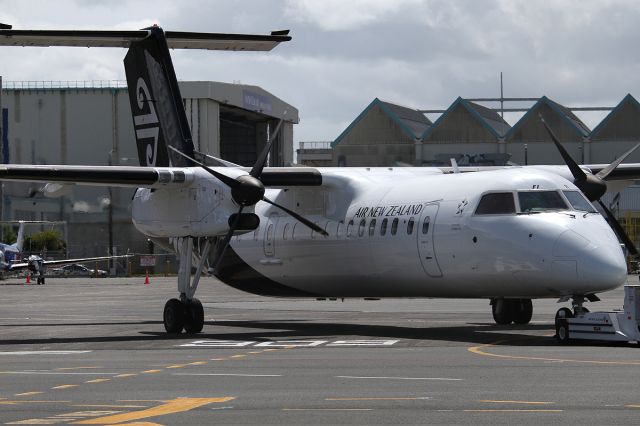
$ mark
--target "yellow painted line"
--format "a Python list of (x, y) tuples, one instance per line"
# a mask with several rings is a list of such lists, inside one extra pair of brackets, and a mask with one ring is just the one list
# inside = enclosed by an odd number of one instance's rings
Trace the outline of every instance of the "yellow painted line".
[(481, 412), (491, 413), (498, 412), (549, 412), (553, 413), (558, 412), (562, 412), (565, 410), (555, 409), (467, 409), (463, 412)]
[(230, 356), (230, 358), (243, 358), (247, 356), (245, 355), (234, 355)]
[(41, 391), (33, 391), (31, 392), (27, 392), (15, 394), (14, 396), (28, 396), (40, 394), (41, 394), (45, 393)]
[(95, 425), (114, 424), (170, 414), (178, 413), (188, 411), (206, 405), (213, 403), (220, 403), (227, 402), (234, 399), (234, 397), (221, 397), (219, 398), (179, 398), (167, 401), (161, 405), (143, 410), (107, 416), (74, 422), (73, 424)]
[(260, 351), (252, 351), (248, 352), (248, 354), (259, 354), (262, 352)]
[(84, 366), (82, 367), (74, 367), (58, 368), (54, 370), (59, 371), (70, 371), (75, 370), (90, 369), (94, 369), (103, 368), (100, 366)]
[(64, 389), (76, 387), (80, 386), (77, 384), (64, 384), (66, 385), (61, 385), (50, 388), (53, 389)]
[(195, 362), (189, 363), (186, 365), (204, 365), (209, 363), (206, 361), (197, 361)]
[(173, 365), (165, 367), (165, 368), (170, 369), (174, 369), (183, 368), (187, 365), (183, 364), (180, 364), (182, 365)]
[(149, 374), (158, 373), (162, 371), (163, 370), (155, 370), (154, 369), (150, 370), (142, 371), (141, 373), (145, 374)]
[(325, 401), (366, 401), (373, 400), (371, 401), (382, 400), (423, 400), (432, 399), (429, 397), (346, 397), (342, 398), (325, 398)]
[(93, 384), (94, 383), (100, 383), (109, 381), (112, 379), (104, 378), (97, 378), (99, 379), (88, 380), (90, 381), (85, 381), (85, 383)]
[(16, 401), (0, 400), (0, 405), (17, 405), (21, 402)]
[(504, 400), (479, 400), (479, 402), (488, 403), (495, 403), (516, 404), (527, 404), (542, 405), (546, 405), (555, 404), (555, 402), (547, 401), (524, 401)]
[(210, 361), (223, 361), (228, 359), (226, 358), (212, 358), (214, 359), (210, 359)]
[(630, 408), (640, 408), (640, 405), (625, 405), (625, 407)]
[(136, 376), (139, 374), (135, 373), (123, 373), (125, 374), (120, 374), (113, 377), (117, 378), (123, 378)]
[(628, 365), (640, 365), (640, 361), (612, 361), (590, 360), (571, 359), (559, 358), (553, 358), (529, 356), (504, 355), (488, 352), (483, 349), (494, 347), (507, 341), (508, 340), (501, 340), (496, 342), (476, 346), (468, 348), (468, 351), (475, 354), (488, 357), (492, 357), (504, 359), (536, 361), (555, 362), (563, 362), (589, 364), (612, 365), (619, 365), (623, 366)]
[(266, 349), (261, 352), (269, 352), (276, 351), (279, 349), (268, 348), (270, 349)]
[(284, 347), (286, 349), (294, 349), (297, 347), (294, 345), (289, 345)]

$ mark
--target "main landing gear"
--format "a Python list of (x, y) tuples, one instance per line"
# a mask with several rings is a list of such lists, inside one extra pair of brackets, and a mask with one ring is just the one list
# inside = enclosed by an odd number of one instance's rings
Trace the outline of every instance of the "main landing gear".
[(492, 312), (495, 324), (506, 325), (513, 323), (518, 324), (528, 324), (532, 317), (533, 309), (531, 299), (507, 299), (499, 298), (497, 299), (491, 299)]
[(204, 323), (204, 313), (202, 304), (198, 299), (194, 297), (203, 269), (205, 263), (207, 259), (211, 243), (209, 239), (207, 239), (199, 259), (196, 271), (193, 277), (191, 277), (191, 270), (193, 255), (193, 238), (185, 237), (178, 242), (179, 267), (178, 276), (178, 285), (179, 299), (175, 298), (169, 300), (165, 305), (163, 318), (165, 330), (169, 333), (181, 333), (183, 329), (187, 333), (198, 333), (202, 331)]

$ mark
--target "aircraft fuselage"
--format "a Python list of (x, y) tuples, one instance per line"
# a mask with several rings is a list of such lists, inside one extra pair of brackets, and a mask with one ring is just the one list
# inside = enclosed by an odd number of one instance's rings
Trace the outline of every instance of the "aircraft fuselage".
[[(497, 297), (534, 298), (596, 293), (617, 287), (626, 280), (626, 264), (617, 238), (603, 218), (594, 211), (577, 210), (569, 200), (578, 190), (572, 183), (557, 174), (533, 168), (515, 168), (477, 173), (443, 174), (438, 169), (418, 168), (395, 169), (379, 168), (362, 169), (332, 168), (322, 170), (323, 186), (314, 188), (267, 189), (269, 198), (296, 211), (325, 229), (329, 235), (324, 237), (264, 202), (254, 206), (261, 223), (256, 230), (233, 237), (229, 256), (236, 256), (235, 269), (217, 274), (223, 281), (248, 291), (266, 294), (256, 285), (246, 286), (248, 272), (292, 290), (291, 295), (304, 294), (327, 297)], [(173, 235), (182, 228), (182, 236), (203, 236), (222, 235), (230, 213), (237, 209), (224, 187), (214, 179), (203, 175), (188, 188), (139, 192), (134, 199), (134, 222), (142, 232), (153, 237), (167, 236), (152, 223), (174, 224)], [(488, 193), (513, 194), (514, 212), (479, 214), (478, 203)], [(538, 197), (550, 196), (565, 207), (545, 205)], [(158, 200), (166, 204), (162, 212), (148, 206)], [(531, 198), (542, 205), (524, 211)], [(154, 211), (164, 216), (153, 221)]]

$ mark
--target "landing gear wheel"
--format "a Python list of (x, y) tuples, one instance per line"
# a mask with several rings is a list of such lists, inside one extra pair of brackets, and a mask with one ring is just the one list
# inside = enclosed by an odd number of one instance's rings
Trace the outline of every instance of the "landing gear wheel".
[(197, 299), (195, 298), (190, 301), (185, 303), (185, 315), (184, 328), (186, 333), (198, 333), (202, 331), (204, 323), (204, 313), (202, 303)]
[(571, 318), (575, 317), (574, 316), (573, 312), (569, 308), (563, 307), (558, 310), (555, 316), (556, 324), (558, 320), (558, 319)]
[(171, 299), (165, 304), (163, 318), (165, 330), (169, 333), (180, 333), (184, 327), (185, 321), (185, 306), (180, 300), (176, 299)]
[(512, 305), (509, 300), (501, 299), (494, 299), (492, 302), (492, 314), (495, 322), (499, 325), (506, 325), (510, 324), (513, 320), (513, 313)]
[(556, 320), (556, 339), (561, 343), (568, 343), (569, 339), (569, 332), (567, 320), (563, 318)]
[(513, 303), (512, 309), (513, 317), (513, 322), (516, 324), (528, 324), (532, 318), (533, 308), (531, 299), (519, 299), (510, 301)]

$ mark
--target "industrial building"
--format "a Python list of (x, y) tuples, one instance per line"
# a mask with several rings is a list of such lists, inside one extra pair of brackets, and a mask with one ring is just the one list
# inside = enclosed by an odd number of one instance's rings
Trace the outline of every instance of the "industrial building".
[[(2, 119), (3, 162), (21, 164), (122, 165), (139, 165), (127, 89), (123, 83), (105, 82), (52, 83), (48, 82), (5, 82), (2, 91)], [(268, 134), (282, 117), (283, 124), (270, 154), (270, 166), (290, 165), (293, 161), (293, 125), (298, 123), (298, 110), (260, 87), (247, 85), (198, 81), (179, 83), (196, 151), (243, 165), (252, 165), (268, 138)], [(71, 257), (107, 255), (110, 239), (118, 253), (132, 252), (147, 253), (147, 241), (132, 225), (129, 205), (133, 193), (132, 189), (76, 186), (70, 195), (57, 198), (45, 198), (40, 191), (41, 184), (4, 182), (1, 220), (35, 220), (66, 221), (68, 225), (67, 254)]]
[(418, 111), (380, 100), (376, 97), (365, 109), (336, 139), (332, 144), (334, 165), (341, 166), (379, 166), (399, 164), (413, 164), (415, 157), (415, 146), (416, 140), (431, 125), (431, 121)]
[[(465, 98), (458, 98), (431, 124), (423, 110), (413, 109), (374, 99), (330, 145), (318, 150), (321, 143), (315, 142), (315, 156), (332, 156), (332, 166), (391, 166), (401, 164), (420, 166), (450, 166), (452, 157), (461, 165), (550, 164), (564, 164), (542, 124), (540, 116), (549, 124), (570, 154), (580, 163), (609, 163), (640, 141), (640, 104), (630, 93), (617, 106), (609, 108), (610, 112), (592, 131), (572, 110), (544, 96), (539, 98), (512, 127), (497, 111)], [(300, 163), (312, 165), (306, 161), (308, 153), (306, 142), (301, 142), (298, 156)], [(640, 152), (635, 152), (627, 161), (640, 163)]]

